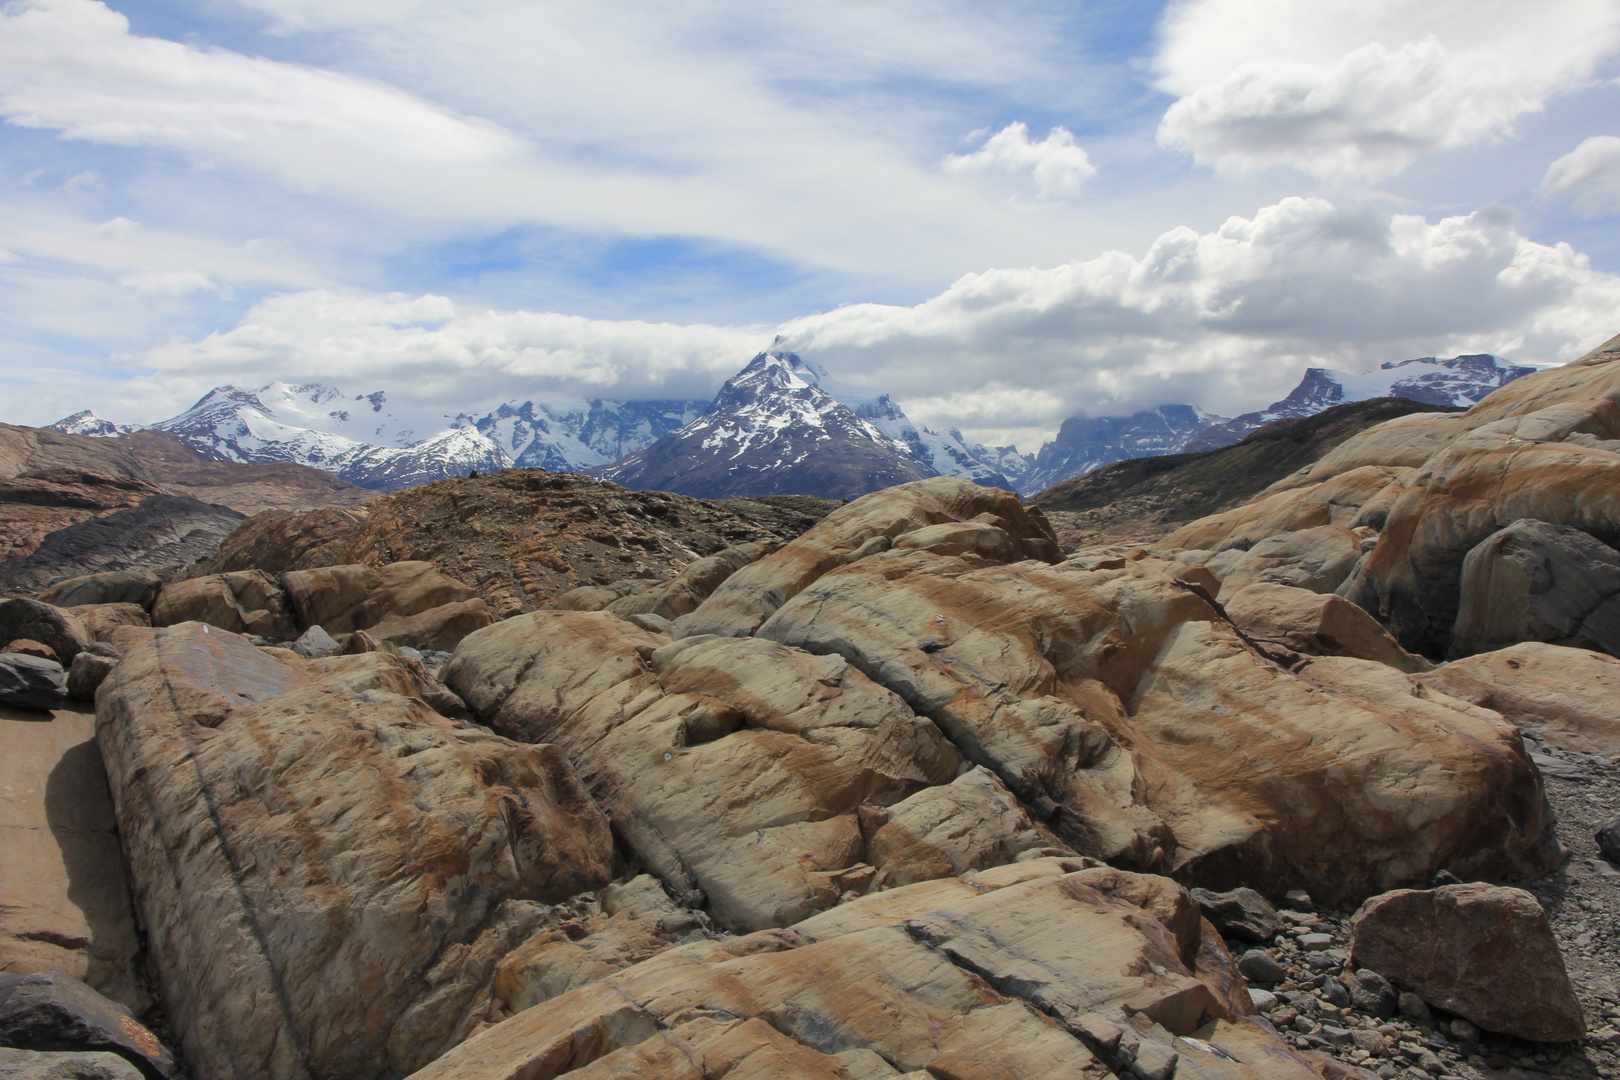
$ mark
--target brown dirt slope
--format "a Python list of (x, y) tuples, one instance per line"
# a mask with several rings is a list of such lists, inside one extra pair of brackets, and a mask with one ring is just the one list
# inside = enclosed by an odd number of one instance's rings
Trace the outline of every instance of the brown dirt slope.
[(659, 580), (672, 577), (691, 561), (745, 541), (778, 545), (800, 534), (841, 504), (807, 495), (703, 500), (663, 492), (632, 491), (583, 476), (532, 469), (512, 469), (468, 478), (452, 478), (380, 496), (355, 509), (326, 508), (302, 512), (268, 511), (249, 519), (226, 540), (206, 572), (260, 569), (275, 572), (349, 563), (379, 565), (402, 560), (427, 560), (451, 576), (475, 585), (498, 618), (538, 608), (557, 595), (581, 585), (636, 578)]
[(1029, 499), (1049, 515), (1064, 545), (1087, 545), (1156, 540), (1183, 524), (1241, 503), (1292, 472), (1317, 460), (1333, 447), (1361, 431), (1409, 413), (1460, 411), (1398, 398), (1380, 398), (1333, 407), (1312, 417), (1279, 421), (1258, 430), (1239, 443), (1211, 451), (1125, 460), (1058, 483)]
[(269, 509), (295, 510), (316, 507), (351, 507), (375, 496), (375, 492), (349, 483), (319, 469), (287, 462), (256, 464), (207, 460), (182, 443), (161, 433), (141, 431), (115, 441), (125, 445), (148, 477), (169, 490), (204, 502), (225, 505), (250, 516)]

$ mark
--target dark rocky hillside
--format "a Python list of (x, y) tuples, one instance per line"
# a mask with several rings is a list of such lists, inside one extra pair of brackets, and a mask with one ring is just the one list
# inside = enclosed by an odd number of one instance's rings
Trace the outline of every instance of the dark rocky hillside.
[(1275, 421), (1234, 445), (1208, 451), (1124, 460), (1059, 483), (1029, 498), (1051, 517), (1062, 541), (1069, 545), (1153, 540), (1189, 521), (1241, 503), (1287, 475), (1311, 463), (1353, 435), (1388, 420), (1413, 413), (1461, 411), (1390, 396), (1338, 406), (1305, 418)]

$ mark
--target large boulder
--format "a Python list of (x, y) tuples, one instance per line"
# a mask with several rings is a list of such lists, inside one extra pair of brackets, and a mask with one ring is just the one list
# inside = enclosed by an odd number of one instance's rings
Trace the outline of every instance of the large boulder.
[(136, 1021), (125, 1007), (105, 997), (66, 972), (52, 970), (20, 977), (10, 976), (0, 987), (0, 1045), (32, 1050), (110, 1052), (132, 1063), (147, 1080), (166, 1080), (177, 1073), (175, 1059), (152, 1032)]
[(1533, 895), (1523, 890), (1476, 883), (1425, 890), (1399, 890), (1368, 899), (1351, 919), (1352, 961), (1414, 991), (1428, 1003), (1469, 1020), (1481, 1028), (1537, 1041), (1565, 1042), (1581, 1038), (1586, 1031), (1583, 1015), (1544, 909)]
[(66, 673), (59, 662), (20, 652), (0, 653), (0, 705), (15, 709), (45, 712), (60, 707), (67, 695)]
[(568, 753), (634, 855), (690, 906), (706, 905), (717, 921), (742, 931), (784, 926), (831, 905), (870, 874), (859, 810), (870, 798), (886, 803), (956, 776), (961, 758), (938, 728), (837, 656), (815, 656), (765, 640), (690, 638), (671, 643), (604, 612), (541, 611), (505, 620), (465, 638), (444, 670), (444, 678), (481, 720), (512, 739), (553, 743)]
[[(1054, 563), (1062, 557), (1050, 525), (1035, 507), (1024, 507), (1016, 495), (957, 477), (941, 476), (872, 493), (839, 509), (779, 551), (732, 574), (694, 613), (681, 633), (747, 636), (759, 628), (777, 609), (824, 574), (890, 548), (904, 534), (940, 525), (979, 524), (998, 531), (1002, 541), (985, 534), (977, 539), (995, 553), (987, 561), (1041, 560)], [(963, 541), (960, 528), (932, 535), (933, 545), (954, 548)]]
[(969, 760), (991, 769), (1070, 849), (1132, 868), (1169, 871), (1191, 883), (1222, 890), (1244, 884), (1268, 892), (1300, 887), (1334, 904), (1423, 879), (1442, 867), (1482, 874), (1544, 869), (1556, 852), (1543, 846), (1544, 796), (1517, 732), (1492, 713), (1457, 702), (1420, 700), (1408, 675), (1382, 664), (1345, 657), (1319, 658), (1297, 674), (1281, 669), (1252, 648), (1197, 588), (1176, 580), (1158, 559), (1074, 560), (1058, 566), (980, 567), (923, 552), (890, 551), (841, 568), (802, 590), (759, 628), (759, 635), (816, 654), (842, 657), (935, 722)]
[(91, 638), (81, 623), (70, 613), (52, 605), (24, 597), (13, 597), (0, 601), (0, 646), (18, 639), (29, 639), (47, 645), (64, 665), (71, 662), (75, 655), (90, 644)]
[(910, 1075), (967, 1079), (1085, 1080), (1112, 1075), (1174, 1075), (1182, 1080), (1310, 1080), (1318, 1074), (1272, 1031), (1234, 1011), (1200, 974), (1197, 906), (1174, 883), (1106, 870), (1062, 874), (1031, 868), (1028, 874), (923, 883), (858, 899), (792, 929), (682, 946), (564, 995), (488, 1029), (422, 1070), (414, 1080), (653, 1076), (697, 1080), (704, 1075), (835, 1078)]
[(201, 622), (235, 633), (253, 634), (274, 641), (285, 641), (297, 636), (298, 629), (288, 597), (274, 577), (259, 569), (175, 581), (162, 588), (151, 609), (152, 626), (166, 627), (185, 622)]
[(39, 600), (64, 608), (88, 605), (117, 604), (134, 604), (149, 612), (161, 588), (162, 580), (158, 574), (149, 570), (127, 570), (69, 578), (59, 582), (39, 594)]
[(1296, 653), (1323, 656), (1351, 656), (1383, 663), (1409, 673), (1427, 671), (1432, 664), (1405, 651), (1381, 625), (1362, 609), (1337, 595), (1319, 593), (1293, 586), (1256, 582), (1239, 590), (1224, 602), (1225, 613), (1249, 639)]
[(398, 644), (437, 649), (452, 649), (463, 636), (492, 622), (489, 610), (474, 588), (439, 571), (431, 562), (405, 561), (376, 567), (354, 564), (287, 572), (280, 579), (303, 627), (320, 626), (332, 635), (366, 629), (376, 638)]
[(1274, 533), (1249, 545), (1247, 541), (1233, 542), (1202, 564), (1221, 580), (1219, 597), (1223, 602), (1251, 584), (1266, 583), (1290, 586), (1318, 593), (1333, 593), (1355, 568), (1363, 553), (1361, 538), (1343, 526), (1327, 524), (1296, 531)]
[(194, 1070), (209, 1077), (382, 1076), (413, 1071), (451, 1046), (482, 1014), (495, 964), (542, 918), (544, 904), (606, 883), (612, 876), (612, 843), (607, 824), (556, 747), (521, 745), (438, 715), (422, 698), (428, 691), (420, 667), (383, 651), (316, 661), (255, 648), (238, 636), (183, 623), (167, 629), (118, 631), (125, 656), (97, 695), (98, 735), (154, 969), (159, 974), (166, 1013)]
[(1620, 659), (1601, 653), (1528, 641), (1505, 649), (1477, 654), (1445, 664), (1420, 676), (1418, 681), (1428, 688), (1499, 713), (1510, 723), (1533, 730), (1543, 743), (1563, 749), (1609, 756), (1620, 754), (1620, 717), (1615, 704), (1620, 701)]
[(1620, 655), (1620, 552), (1578, 529), (1534, 520), (1519, 520), (1485, 538), (1468, 553), (1462, 565), (1457, 616), (1450, 645), (1453, 655), (1469, 655), (1527, 641), (1548, 642)]
[(152, 625), (147, 609), (131, 603), (109, 603), (74, 606), (68, 609), (71, 614), (78, 619), (91, 639), (95, 641), (105, 641), (115, 629), (125, 626), (143, 627)]
[(0, 820), (0, 881), (5, 885), (0, 907), (0, 972), (26, 975), (52, 970), (63, 971), (141, 1016), (152, 1003), (146, 984), (118, 832), (91, 713), (69, 706), (50, 714), (0, 712)]

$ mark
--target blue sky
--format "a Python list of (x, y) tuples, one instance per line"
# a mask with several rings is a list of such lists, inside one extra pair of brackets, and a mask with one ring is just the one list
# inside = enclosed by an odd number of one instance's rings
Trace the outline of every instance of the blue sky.
[(0, 11), (0, 420), (41, 424), (83, 407), (126, 423), (170, 416), (215, 384), (317, 379), (453, 412), (514, 398), (704, 397), (778, 333), (840, 377), (893, 392), (917, 420), (1032, 450), (1068, 415), (1116, 413), (1181, 399), (1231, 414), (1279, 397), (1310, 364), (1358, 370), (1411, 356), (1485, 350), (1540, 364), (1570, 359), (1620, 330), (1620, 2), (1186, 0), (1180, 3), (588, 3), (230, 0), (160, 3), (18, 0)]

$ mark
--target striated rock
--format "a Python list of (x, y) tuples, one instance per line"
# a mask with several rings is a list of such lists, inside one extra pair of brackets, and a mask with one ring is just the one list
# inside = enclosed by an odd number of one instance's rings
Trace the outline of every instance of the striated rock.
[(177, 1072), (173, 1055), (121, 1005), (111, 1001), (66, 972), (53, 970), (28, 975), (0, 985), (0, 1045), (31, 1050), (69, 1050), (113, 1053), (128, 1061), (148, 1080), (166, 1080)]
[(1620, 659), (1595, 652), (1534, 642), (1529, 642), (1452, 661), (1418, 677), (1423, 686), (1499, 713), (1509, 722), (1520, 727), (1530, 727), (1546, 745), (1584, 753), (1620, 754), (1620, 716), (1616, 715), (1615, 702), (1620, 700)]
[(1547, 642), (1620, 654), (1620, 552), (1577, 529), (1534, 520), (1520, 520), (1486, 538), (1467, 553), (1462, 565), (1457, 614), (1449, 648), (1454, 655), (1467, 655), (1528, 641)]
[(51, 649), (62, 663), (70, 663), (75, 655), (90, 644), (90, 636), (74, 616), (60, 608), (24, 597), (13, 597), (0, 601), (0, 645), (20, 639), (28, 639), (39, 642)]
[(505, 620), (465, 638), (444, 670), (444, 679), (482, 722), (515, 739), (555, 743), (574, 762), (631, 852), (689, 906), (702, 906), (725, 926), (748, 930), (786, 925), (837, 902), (867, 861), (858, 808), (870, 798), (893, 802), (925, 785), (945, 783), (956, 775), (961, 758), (936, 727), (838, 657), (817, 657), (764, 640), (689, 638), (671, 643), (603, 612), (544, 611)]
[(1323, 525), (1297, 531), (1275, 533), (1248, 546), (1238, 542), (1220, 551), (1202, 565), (1222, 581), (1219, 597), (1223, 602), (1251, 584), (1264, 583), (1295, 587), (1316, 593), (1333, 593), (1361, 560), (1362, 550), (1360, 538), (1343, 526)]
[(53, 970), (64, 971), (139, 1015), (151, 1005), (139, 961), (140, 949), (106, 776), (95, 739), (94, 716), (71, 705), (49, 714), (0, 711), (0, 817), (8, 826), (0, 831), (0, 881), (5, 883), (0, 910), (0, 970), (13, 977)]
[(259, 512), (237, 527), (221, 544), (208, 566), (213, 573), (258, 569), (276, 575), (289, 571), (341, 564), (348, 561), (345, 551), (354, 534), (365, 525), (369, 507), (338, 508), (324, 507), (299, 511), (272, 509)]
[(969, 760), (988, 768), (1072, 850), (1131, 868), (1172, 871), (1181, 880), (1219, 890), (1245, 884), (1271, 891), (1304, 884), (1325, 903), (1354, 899), (1403, 882), (1417, 882), (1453, 863), (1479, 873), (1545, 866), (1557, 852), (1542, 849), (1543, 794), (1517, 733), (1493, 714), (1461, 704), (1419, 700), (1407, 675), (1378, 663), (1321, 657), (1295, 676), (1251, 649), (1199, 591), (1169, 576), (1167, 564), (1147, 556), (1104, 563), (976, 568), (927, 553), (895, 551), (869, 557), (812, 583), (761, 627), (758, 635), (815, 653), (842, 657), (934, 721)]
[[(754, 633), (775, 611), (823, 575), (889, 549), (902, 534), (926, 530), (929, 526), (973, 523), (990, 527), (1008, 538), (1005, 546), (996, 540), (991, 547), (1002, 555), (986, 561), (1040, 560), (1054, 563), (1062, 558), (1051, 529), (1037, 510), (1023, 507), (1015, 495), (958, 478), (944, 476), (894, 487), (868, 495), (835, 512), (782, 550), (737, 572), (721, 585), (680, 631), (685, 636), (705, 634), (744, 636)], [(952, 528), (908, 541), (908, 550), (931, 550), (930, 544), (956, 551), (960, 530)]]
[(224, 538), (245, 519), (242, 514), (230, 508), (176, 495), (156, 494), (131, 507), (64, 527), (45, 536), (30, 554), (0, 563), (0, 586), (33, 593), (66, 578), (126, 570), (186, 566), (213, 555)]
[(123, 626), (145, 627), (152, 625), (146, 609), (131, 603), (109, 603), (104, 604), (81, 605), (65, 609), (80, 621), (89, 637), (96, 642), (106, 640), (113, 630)]
[(1274, 908), (1252, 889), (1240, 888), (1220, 893), (1204, 889), (1193, 889), (1191, 895), (1199, 904), (1204, 916), (1225, 936), (1253, 942), (1266, 943), (1284, 929), (1284, 924)]
[[(1584, 1019), (1545, 912), (1534, 896), (1523, 890), (1476, 883), (1425, 890), (1398, 890), (1368, 899), (1351, 920), (1352, 960), (1413, 991), (1431, 1005), (1470, 1020), (1481, 1028), (1537, 1041), (1561, 1042), (1579, 1039), (1585, 1032)], [(1390, 1013), (1396, 1006), (1391, 992)]]
[(119, 604), (133, 604), (149, 612), (156, 599), (162, 583), (158, 574), (148, 570), (128, 570), (70, 578), (57, 583), (39, 594), (39, 600), (64, 608), (92, 605)]
[(127, 653), (98, 694), (98, 734), (153, 964), (161, 979), (165, 1009), (194, 1070), (209, 1077), (373, 1076), (415, 1070), (456, 1042), (483, 1005), (494, 966), (540, 920), (543, 905), (604, 884), (612, 877), (609, 827), (556, 748), (518, 744), (440, 717), (422, 700), (421, 669), (387, 652), (309, 661), (257, 649), (234, 635), (183, 624), (160, 630), (122, 630), (114, 637)]
[(23, 653), (0, 653), (0, 704), (14, 709), (47, 712), (60, 706), (66, 698), (65, 673), (60, 663)]
[[(1156, 916), (1116, 891), (1087, 882), (1084, 872), (948, 892), (932, 881), (869, 896), (789, 931), (766, 931), (735, 940), (684, 945), (511, 1018), (464, 1043), (417, 1074), (417, 1080), (479, 1080), (497, 1077), (703, 1076), (693, 1060), (711, 1063), (722, 1038), (743, 1043), (725, 1058), (746, 1057), (759, 1070), (726, 1075), (833, 1077), (908, 1074), (981, 1080), (998, 1077), (1080, 1080), (1178, 1061), (1176, 1076), (1306, 1080), (1317, 1074), (1270, 1031), (1231, 1012), (1184, 962), (1178, 941)], [(896, 912), (845, 933), (826, 921), (849, 908), (875, 906)], [(1169, 898), (1178, 887), (1142, 882), (1141, 895)], [(889, 1072), (856, 1072), (885, 1064)], [(1095, 1039), (1108, 1028), (1114, 1039)]]
[(12, 1080), (140, 1080), (142, 1073), (119, 1055), (103, 1052), (44, 1052), (5, 1048), (0, 1048), (0, 1074)]
[(1011, 862), (1024, 853), (1066, 854), (1054, 836), (1034, 822), (1008, 789), (987, 768), (975, 767), (948, 784), (927, 788), (887, 809), (872, 807), (863, 817), (863, 824), (873, 830), (867, 845), (866, 858), (877, 870), (872, 887), (879, 889), (950, 876)]
[(1226, 614), (1247, 637), (1263, 644), (1307, 655), (1356, 657), (1383, 663), (1409, 673), (1425, 671), (1432, 667), (1428, 661), (1406, 652), (1382, 626), (1360, 608), (1341, 597), (1285, 585), (1254, 583), (1239, 590), (1223, 602)]
[(672, 620), (695, 610), (709, 595), (735, 572), (767, 554), (769, 549), (763, 545), (750, 543), (729, 548), (691, 563), (670, 581), (657, 585), (636, 595), (620, 597), (603, 605), (610, 612), (624, 618), (640, 614), (649, 614)]
[(251, 634), (275, 641), (284, 641), (297, 637), (298, 627), (287, 594), (272, 576), (262, 571), (252, 570), (219, 575), (212, 575), (173, 582), (163, 587), (152, 607), (152, 626), (166, 627), (185, 622), (201, 622), (230, 632)]

